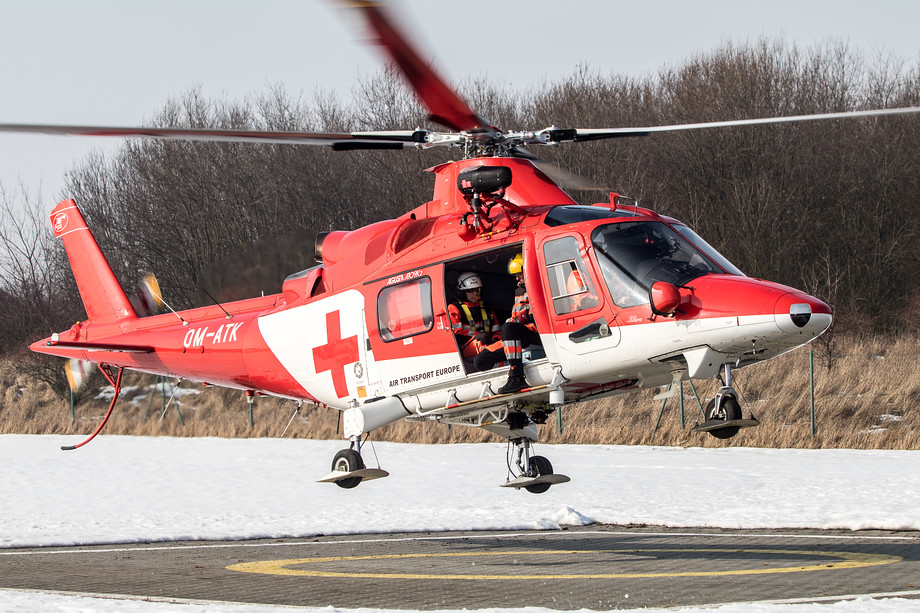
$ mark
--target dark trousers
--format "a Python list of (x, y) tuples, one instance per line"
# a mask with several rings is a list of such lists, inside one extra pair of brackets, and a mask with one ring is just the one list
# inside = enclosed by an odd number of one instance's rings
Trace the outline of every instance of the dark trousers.
[(484, 350), (474, 357), (473, 366), (478, 371), (490, 370), (497, 364), (506, 360), (513, 368), (522, 366), (522, 352), (524, 347), (542, 343), (539, 334), (530, 328), (518, 322), (506, 322), (501, 326), (503, 349), (497, 350)]

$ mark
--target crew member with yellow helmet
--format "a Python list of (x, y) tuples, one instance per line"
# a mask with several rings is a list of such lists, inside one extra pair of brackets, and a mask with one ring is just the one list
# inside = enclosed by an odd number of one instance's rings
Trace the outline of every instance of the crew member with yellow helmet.
[(523, 368), (523, 348), (530, 345), (541, 343), (540, 337), (536, 329), (523, 276), (523, 261), (522, 254), (518, 253), (508, 263), (508, 273), (516, 276), (517, 286), (511, 316), (502, 326), (501, 332), (505, 358), (510, 366), (509, 377), (505, 384), (497, 391), (501, 394), (520, 392), (530, 386), (525, 379)]

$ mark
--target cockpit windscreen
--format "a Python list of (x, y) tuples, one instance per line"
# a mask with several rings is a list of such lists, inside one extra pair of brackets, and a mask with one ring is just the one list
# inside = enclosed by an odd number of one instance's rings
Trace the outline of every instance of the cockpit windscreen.
[[(725, 274), (742, 274), (713, 249), (706, 245), (719, 259), (714, 258), (698, 248), (686, 238), (665, 223), (648, 221), (629, 221), (598, 226), (592, 234), (592, 241), (611, 296), (620, 307), (634, 306), (648, 301), (648, 288), (657, 281), (664, 281), (680, 286), (697, 277), (710, 273)], [(682, 226), (692, 238), (697, 236)]]

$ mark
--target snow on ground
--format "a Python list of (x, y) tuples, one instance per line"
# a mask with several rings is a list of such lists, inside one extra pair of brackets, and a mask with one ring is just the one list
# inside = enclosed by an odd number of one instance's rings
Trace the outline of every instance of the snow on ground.
[[(293, 610), (317, 613), (397, 613), (391, 610), (365, 608), (359, 609), (338, 609), (331, 607), (312, 609), (297, 607), (264, 606), (245, 604), (167, 602), (148, 602), (144, 601), (0, 590), (0, 611), (6, 613), (47, 612), (74, 613), (289, 613)], [(822, 603), (794, 604), (782, 603), (741, 603), (710, 607), (617, 610), (621, 613), (637, 612), (648, 613), (869, 613), (920, 613), (920, 600), (910, 600), (902, 598), (863, 598), (826, 604)], [(517, 609), (480, 609), (475, 613), (555, 613), (554, 610), (536, 607), (528, 607)], [(439, 613), (472, 613), (468, 610), (439, 610)], [(583, 609), (572, 613), (585, 613), (589, 610)]]
[[(719, 449), (609, 446), (539, 446), (536, 451), (552, 460), (555, 470), (573, 479), (540, 495), (497, 487), (506, 480), (505, 444), (423, 446), (378, 442), (363, 453), (369, 466), (374, 464), (374, 452), (391, 476), (347, 490), (314, 481), (325, 476), (341, 441), (102, 436), (77, 451), (62, 452), (59, 446), (78, 442), (79, 437), (4, 435), (0, 439), (0, 548), (196, 539), (273, 538), (352, 533), (488, 529), (551, 529), (566, 525), (642, 523), (676, 527), (773, 528), (818, 528), (920, 530), (920, 451), (783, 450), (740, 448)], [(83, 605), (73, 596), (0, 591), (0, 611), (73, 611), (197, 611), (193, 605), (94, 600)], [(920, 611), (920, 601), (874, 599), (831, 605), (782, 605), (783, 610), (820, 611)], [(280, 608), (202, 604), (200, 611), (266, 613)], [(772, 610), (778, 605), (758, 604), (756, 608), (720, 608), (722, 612)]]

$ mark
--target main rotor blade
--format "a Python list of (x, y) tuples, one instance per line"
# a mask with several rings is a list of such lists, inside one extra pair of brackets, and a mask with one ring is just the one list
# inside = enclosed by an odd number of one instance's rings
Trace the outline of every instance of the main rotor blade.
[(60, 125), (16, 124), (0, 124), (0, 132), (23, 133), (40, 133), (54, 135), (84, 136), (218, 142), (240, 142), (329, 146), (336, 150), (373, 149), (399, 149), (424, 143), (426, 132), (421, 130), (340, 133), (279, 132), (267, 131), (207, 129)]
[(587, 178), (562, 168), (554, 164), (547, 162), (533, 154), (523, 147), (519, 146), (511, 148), (511, 154), (515, 157), (526, 159), (532, 162), (537, 168), (551, 179), (556, 184), (566, 190), (577, 190), (610, 192), (610, 189), (600, 186), (591, 180)]
[(374, 42), (384, 48), (429, 112), (432, 120), (452, 130), (474, 132), (481, 130), (497, 136), (497, 131), (485, 120), (472, 110), (466, 102), (438, 75), (409, 42), (409, 38), (397, 27), (396, 22), (381, 3), (370, 0), (357, 0), (350, 3), (350, 8), (359, 8), (376, 38)]
[(554, 130), (550, 131), (553, 142), (576, 141), (588, 141), (614, 138), (644, 136), (654, 133), (740, 126), (811, 121), (865, 117), (874, 117), (915, 113), (920, 112), (920, 107), (904, 107), (900, 108), (840, 112), (819, 114), (723, 121), (647, 127), (599, 129)]

